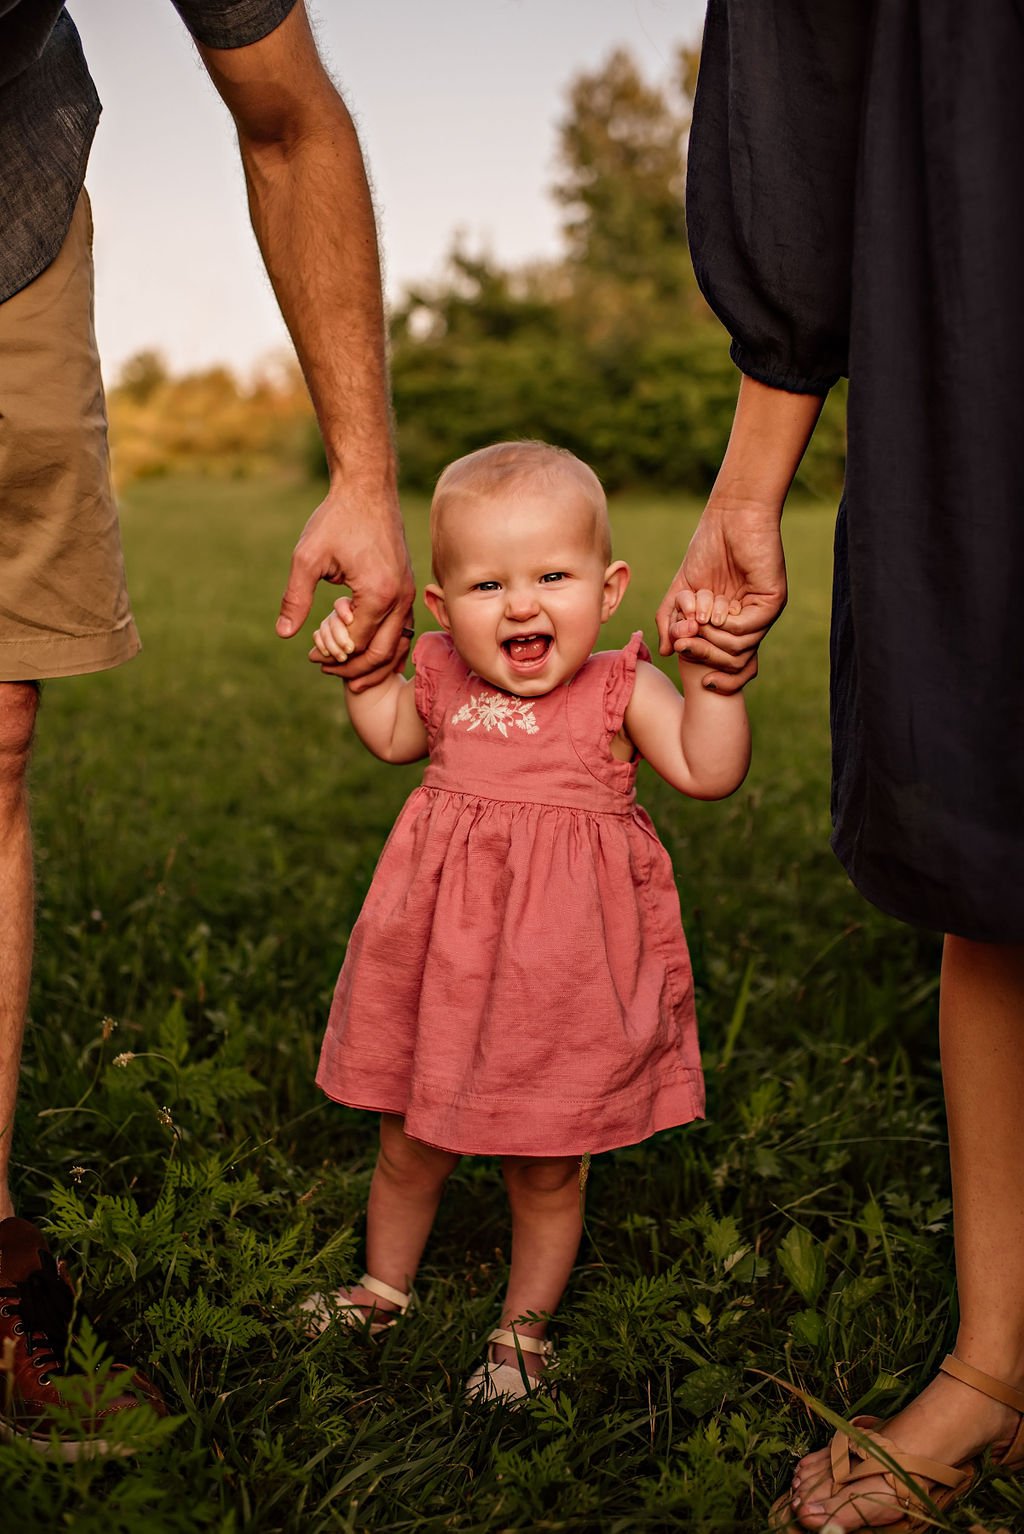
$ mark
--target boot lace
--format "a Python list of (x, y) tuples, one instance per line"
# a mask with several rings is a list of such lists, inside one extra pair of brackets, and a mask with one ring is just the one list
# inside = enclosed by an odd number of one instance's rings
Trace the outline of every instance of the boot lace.
[(24, 1279), (12, 1285), (0, 1287), (0, 1313), (18, 1318), (13, 1331), (24, 1336), (26, 1348), (34, 1369), (45, 1371), (40, 1376), (40, 1383), (48, 1383), (48, 1369), (63, 1372), (74, 1303), (70, 1287), (61, 1275), (54, 1257), (47, 1251), (40, 1251), (40, 1268), (34, 1270)]

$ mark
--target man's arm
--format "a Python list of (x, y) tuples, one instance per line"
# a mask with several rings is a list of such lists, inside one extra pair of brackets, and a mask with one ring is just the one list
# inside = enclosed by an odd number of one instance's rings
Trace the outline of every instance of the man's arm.
[(256, 237), (314, 402), (326, 448), (330, 479), (329, 493), (310, 518), (296, 546), (277, 627), (283, 638), (296, 633), (308, 615), (318, 579), (350, 585), (354, 594), (356, 654), (342, 667), (324, 667), (353, 679), (389, 670), (403, 660), (409, 644), (400, 631), (410, 620), (414, 589), (398, 504), (376, 226), (361, 150), (351, 117), (320, 61), (301, 0), (268, 36), (245, 47), (222, 49), (198, 45), (207, 70), (235, 120)]

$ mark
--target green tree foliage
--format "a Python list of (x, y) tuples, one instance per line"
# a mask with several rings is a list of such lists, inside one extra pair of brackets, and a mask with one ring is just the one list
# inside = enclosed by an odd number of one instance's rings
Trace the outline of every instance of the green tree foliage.
[[(441, 283), (411, 289), (392, 315), (392, 370), (402, 476), (410, 486), (427, 488), (450, 460), (498, 438), (541, 437), (569, 447), (591, 462), (610, 488), (644, 484), (704, 492), (714, 477), (727, 440), (737, 385), (724, 332), (698, 293), (687, 253), (683, 194), (685, 153), (697, 66), (696, 50), (682, 48), (666, 85), (648, 82), (626, 50), (616, 50), (601, 68), (571, 81), (558, 141), (558, 175), (552, 194), (564, 212), (564, 255), (560, 261), (509, 269), (456, 243)], [(806, 482), (820, 493), (833, 493), (841, 482), (843, 449), (841, 410), (828, 411), (804, 470)]]
[(687, 259), (683, 195), (685, 172), (683, 141), (690, 114), (659, 89), (645, 82), (630, 54), (619, 48), (598, 72), (578, 76), (568, 90), (568, 111), (559, 128), (560, 177), (553, 189), (555, 199), (566, 211), (564, 230), (569, 261), (576, 267), (632, 291), (635, 300), (650, 296), (678, 300), (693, 281)]

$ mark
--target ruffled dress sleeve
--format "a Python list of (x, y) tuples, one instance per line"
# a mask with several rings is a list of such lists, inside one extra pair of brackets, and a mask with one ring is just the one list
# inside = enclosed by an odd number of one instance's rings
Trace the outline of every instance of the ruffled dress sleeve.
[(455, 679), (454, 674), (460, 665), (453, 643), (447, 634), (435, 631), (423, 634), (416, 643), (412, 656), (414, 671), (414, 698), (417, 710), (427, 730), (428, 743), (432, 747), (443, 718), (445, 704), (444, 699), (448, 684)]
[(687, 221), (691, 254), (700, 290), (732, 336), (731, 357), (743, 372), (768, 386), (822, 396), (847, 371), (856, 171), (871, 8), (858, 0), (709, 0), (688, 154)]
[(641, 632), (637, 630), (622, 650), (596, 653), (573, 680), (568, 691), (567, 709), (569, 730), (577, 755), (594, 778), (624, 795), (633, 793), (639, 756), (635, 752), (632, 760), (620, 760), (611, 752), (611, 741), (620, 730), (634, 689), (638, 661), (651, 659)]
[(651, 661), (650, 652), (643, 639), (642, 631), (635, 631), (627, 645), (614, 656), (608, 669), (605, 681), (603, 699), (603, 723), (606, 740), (610, 740), (622, 729), (626, 710), (633, 695), (638, 661)]

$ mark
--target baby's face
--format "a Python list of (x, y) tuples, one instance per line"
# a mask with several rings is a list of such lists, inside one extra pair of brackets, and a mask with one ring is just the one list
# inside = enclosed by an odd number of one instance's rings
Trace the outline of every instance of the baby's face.
[(606, 568), (591, 506), (581, 497), (566, 497), (566, 504), (553, 507), (551, 491), (520, 486), (512, 496), (465, 497), (444, 511), (443, 585), (430, 585), (425, 594), (433, 615), (448, 629), (462, 659), (472, 671), (497, 687), (520, 696), (538, 696), (552, 690), (577, 672), (592, 652), (601, 625), (619, 603), (628, 581), (628, 569), (621, 561)]

